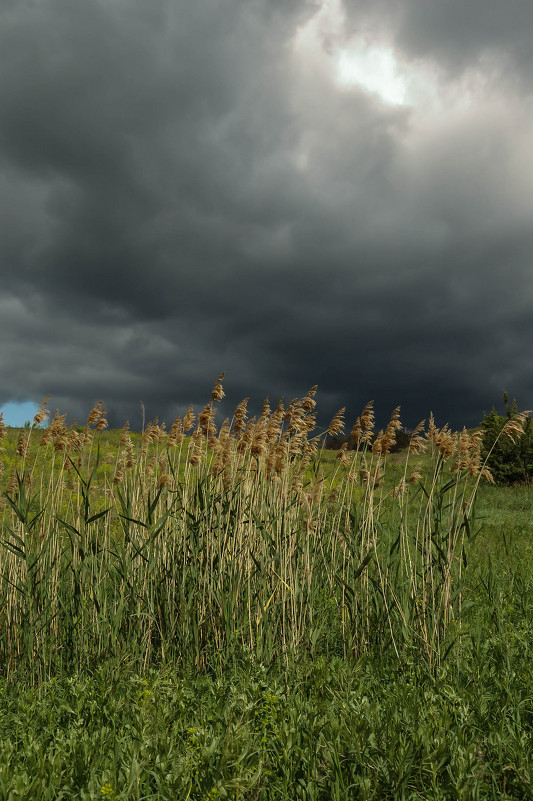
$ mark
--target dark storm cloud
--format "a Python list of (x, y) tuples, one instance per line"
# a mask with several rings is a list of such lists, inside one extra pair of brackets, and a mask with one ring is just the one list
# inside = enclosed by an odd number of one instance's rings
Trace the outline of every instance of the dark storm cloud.
[(397, 44), (413, 57), (429, 59), (452, 74), (480, 65), (484, 57), (490, 56), (502, 59), (510, 72), (517, 69), (520, 74), (530, 74), (533, 64), (533, 47), (530, 33), (533, 26), (533, 6), (526, 0), (510, 0), (506, 3), (490, 2), (486, 0), (442, 0), (434, 3), (423, 0), (376, 0), (371, 4), (355, 0), (345, 0), (350, 31), (363, 31), (368, 33), (375, 29), (388, 30)]
[(440, 85), (454, 95), (467, 90), (456, 83), (458, 73), (478, 69), (482, 53), (500, 54), (465, 106), (426, 116), (409, 107), (389, 107), (359, 88), (339, 88), (324, 65), (337, 43), (323, 39), (324, 53), (301, 54), (296, 48), (298, 33), (320, 11), (317, 4), (302, 1), (149, 2), (46, 0), (4, 4), (0, 19), (2, 92), (0, 126), (0, 167), (2, 183), (0, 326), (2, 335), (0, 403), (52, 395), (51, 404), (82, 420), (96, 399), (104, 398), (114, 424), (140, 424), (140, 400), (150, 415), (169, 420), (190, 403), (205, 403), (217, 373), (226, 368), (229, 400), (294, 397), (318, 382), (324, 416), (347, 404), (351, 417), (372, 396), (384, 415), (400, 402), (411, 425), (431, 410), (454, 424), (475, 423), (507, 387), (524, 404), (533, 403), (532, 363), (523, 344), (533, 335), (531, 259), (530, 101), (514, 76), (525, 76), (531, 62), (525, 31), (530, 6), (510, 2), (496, 29), (500, 13), (482, 2), (422, 4), (409, 0), (368, 5), (346, 3), (345, 36), (372, 25), (384, 27), (403, 53), (444, 69)]
[(524, 0), (512, 0), (506, 3), (488, 3), (483, 0), (470, 0), (466, 3), (459, 0), (447, 0), (437, 3), (426, 3), (421, 0), (413, 0), (405, 6), (405, 13), (398, 34), (398, 40), (416, 55), (429, 56), (440, 61), (451, 71), (466, 68), (474, 64), (488, 51), (512, 61), (514, 66), (529, 72), (533, 65), (533, 48), (530, 34), (533, 24), (533, 7)]

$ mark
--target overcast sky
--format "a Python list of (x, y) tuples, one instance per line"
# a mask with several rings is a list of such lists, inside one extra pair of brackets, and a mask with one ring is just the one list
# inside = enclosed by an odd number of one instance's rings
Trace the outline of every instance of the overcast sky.
[(403, 422), (412, 426), (432, 410), (440, 423), (475, 425), (507, 389), (523, 409), (533, 407), (533, 5), (529, 0), (371, 0), (328, 0), (1, 0), (0, 11), (0, 337), (0, 404), (39, 400), (50, 392), (51, 406), (83, 421), (95, 401), (103, 398), (114, 425), (140, 426), (142, 400), (149, 416), (170, 422), (190, 404), (206, 403), (217, 374), (226, 370), (227, 412), (246, 395), (257, 409), (264, 397), (292, 399), (318, 383), (319, 408), (326, 417), (345, 405), (350, 425), (369, 398), (384, 416), (401, 403)]

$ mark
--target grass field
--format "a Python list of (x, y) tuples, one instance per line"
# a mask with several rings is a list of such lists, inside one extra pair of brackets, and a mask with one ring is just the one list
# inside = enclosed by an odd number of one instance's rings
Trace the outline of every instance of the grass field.
[[(382, 432), (376, 432), (370, 403), (350, 430), (354, 450), (324, 451), (325, 436), (343, 432), (343, 414), (336, 415), (326, 431), (316, 431), (315, 389), (286, 407), (265, 404), (259, 418), (248, 420), (245, 401), (220, 425), (214, 412), (224, 393), (219, 379), (210, 402), (197, 415), (191, 410), (168, 429), (155, 422), (140, 433), (108, 430), (101, 404), (91, 411), (86, 425), (69, 427), (58, 413), (44, 429), (45, 406), (30, 429), (1, 429), (2, 547), (0, 554), (0, 798), (233, 799), (520, 799), (533, 797), (533, 626), (531, 489), (494, 487), (482, 461), (480, 433), (436, 428), (431, 420), (416, 430), (406, 451), (390, 453), (400, 421), (396, 410)], [(502, 436), (516, 436), (525, 419), (519, 414)]]

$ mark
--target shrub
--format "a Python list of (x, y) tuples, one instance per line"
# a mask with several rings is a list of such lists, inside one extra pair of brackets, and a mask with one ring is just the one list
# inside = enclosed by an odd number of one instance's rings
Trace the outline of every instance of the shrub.
[(508, 435), (504, 430), (518, 413), (516, 399), (511, 404), (508, 394), (504, 392), (505, 415), (499, 415), (494, 406), (491, 412), (485, 415), (481, 425), (483, 432), (483, 458), (487, 458), (487, 465), (496, 483), (500, 485), (509, 485), (517, 483), (530, 483), (533, 477), (533, 428), (530, 412), (523, 424), (523, 433), (518, 433), (513, 430)]

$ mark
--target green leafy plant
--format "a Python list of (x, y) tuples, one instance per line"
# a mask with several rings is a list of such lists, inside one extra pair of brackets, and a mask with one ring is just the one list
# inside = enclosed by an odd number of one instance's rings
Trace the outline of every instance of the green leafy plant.
[[(508, 394), (504, 392), (505, 415), (500, 415), (494, 407), (491, 412), (485, 415), (481, 424), (483, 432), (483, 456), (495, 482), (500, 485), (509, 485), (517, 483), (530, 484), (533, 478), (533, 426), (530, 412), (519, 413), (516, 400), (510, 402)], [(521, 415), (524, 419), (520, 431), (513, 424)]]

